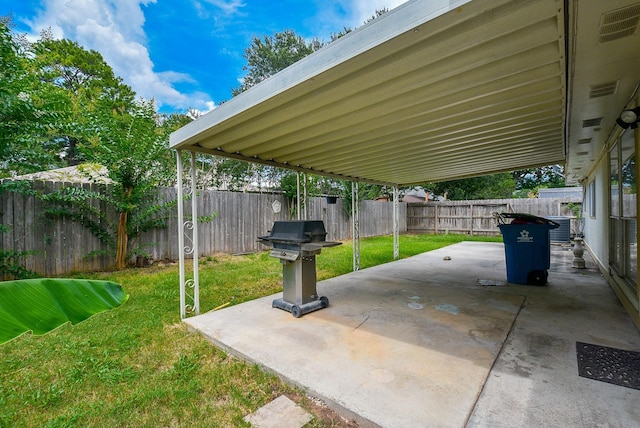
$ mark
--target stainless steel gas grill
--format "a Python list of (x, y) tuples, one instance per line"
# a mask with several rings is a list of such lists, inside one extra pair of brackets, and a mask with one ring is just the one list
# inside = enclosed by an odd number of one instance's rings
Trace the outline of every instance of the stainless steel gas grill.
[(297, 318), (304, 314), (327, 307), (329, 303), (327, 296), (317, 296), (316, 285), (316, 255), (321, 253), (322, 248), (340, 245), (340, 242), (326, 241), (326, 232), (323, 221), (276, 221), (269, 235), (259, 237), (260, 242), (273, 248), (269, 256), (280, 259), (283, 266), (283, 298), (274, 300), (272, 306), (288, 311)]

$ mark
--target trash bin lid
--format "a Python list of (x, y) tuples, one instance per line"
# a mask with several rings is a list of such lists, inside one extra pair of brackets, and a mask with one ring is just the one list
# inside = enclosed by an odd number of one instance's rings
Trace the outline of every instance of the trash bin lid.
[(548, 226), (553, 229), (560, 227), (560, 224), (551, 219), (537, 216), (525, 213), (499, 213), (497, 217), (500, 224), (506, 224), (505, 219), (509, 218), (513, 219), (509, 224), (543, 224)]

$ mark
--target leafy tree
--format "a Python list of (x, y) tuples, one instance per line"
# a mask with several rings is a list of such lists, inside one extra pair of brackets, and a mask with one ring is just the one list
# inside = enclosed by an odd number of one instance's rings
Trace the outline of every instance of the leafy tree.
[(87, 112), (99, 110), (112, 110), (125, 111), (133, 105), (135, 94), (113, 71), (98, 52), (86, 50), (75, 42), (68, 40), (54, 40), (48, 31), (43, 32), (40, 40), (32, 44), (12, 34), (10, 30), (11, 20), (3, 17), (0, 21), (0, 128), (0, 153), (4, 162), (0, 165), (0, 175), (5, 176), (36, 172), (76, 164), (83, 160), (77, 147), (93, 133), (95, 125)]
[(259, 83), (322, 47), (323, 43), (317, 39), (308, 42), (302, 37), (298, 35), (292, 30), (284, 30), (286, 31), (276, 33), (272, 36), (264, 36), (262, 39), (258, 37), (253, 37), (251, 45), (245, 49), (244, 57), (248, 62), (243, 68), (247, 73), (239, 87), (232, 90), (233, 97), (245, 91), (251, 87)]
[[(289, 202), (290, 210), (290, 215), (293, 217), (297, 213), (298, 181), (297, 173), (293, 171), (279, 169), (283, 173), (280, 179), (280, 188)], [(306, 178), (307, 196), (310, 197), (316, 197), (321, 195), (321, 187), (323, 178), (318, 176), (309, 174)], [(300, 189), (302, 193), (304, 184), (302, 182), (302, 178), (301, 176)]]
[(85, 114), (89, 110), (111, 110), (124, 112), (133, 107), (135, 93), (120, 77), (116, 77), (112, 69), (105, 61), (100, 53), (94, 50), (86, 50), (76, 42), (66, 39), (56, 40), (44, 32), (42, 39), (35, 43), (33, 47), (36, 56), (34, 62), (41, 80), (64, 91), (69, 98), (70, 117), (65, 123), (53, 128), (54, 135), (47, 143), (51, 151), (59, 152), (67, 165), (76, 165), (83, 160), (77, 146), (87, 138), (83, 131), (91, 122), (86, 121), (92, 116)]
[[(323, 43), (317, 39), (307, 42), (303, 37), (296, 35), (293, 30), (286, 30), (264, 38), (254, 37), (250, 46), (245, 49), (244, 57), (248, 62), (243, 68), (247, 73), (239, 87), (232, 89), (233, 96), (238, 95), (322, 47)], [(287, 180), (291, 180), (285, 172), (278, 168), (253, 164), (231, 159), (216, 159), (210, 164), (211, 176), (211, 184), (216, 187), (231, 190), (244, 190), (250, 185), (255, 183), (261, 186), (264, 183), (272, 184), (279, 182), (281, 188), (288, 186)], [(286, 182), (280, 182), (283, 178)]]
[(248, 190), (252, 184), (260, 184), (260, 178), (259, 180), (260, 170), (265, 167), (256, 164), (237, 160), (230, 160), (219, 158), (215, 158), (212, 167), (212, 183), (214, 187), (232, 191), (244, 191)]
[(11, 22), (9, 18), (0, 18), (0, 160), (0, 176), (17, 175), (54, 168), (60, 166), (60, 158), (58, 152), (49, 150), (43, 143), (51, 138), (51, 129), (65, 120), (68, 102), (65, 92), (39, 79), (35, 69), (29, 44), (13, 35), (10, 30)]
[(19, 131), (20, 125), (33, 116), (33, 109), (26, 99), (26, 73), (24, 65), (19, 55), (19, 47), (13, 38), (5, 20), (0, 20), (0, 136), (0, 158), (6, 159), (9, 154), (9, 147), (11, 141)]
[[(323, 47), (325, 43), (315, 38), (308, 42), (292, 30), (286, 30), (264, 38), (254, 37), (249, 47), (245, 49), (244, 57), (248, 62), (243, 68), (247, 73), (240, 86), (232, 90), (232, 94), (236, 96), (319, 49)], [(255, 175), (250, 174), (246, 171), (254, 171), (260, 176), (268, 176), (272, 182), (276, 178), (280, 178), (280, 186), (288, 195), (289, 199), (295, 200), (296, 184), (295, 174), (283, 173), (276, 168), (261, 166), (250, 166), (234, 160), (225, 160), (219, 163), (218, 171), (222, 172), (224, 177), (228, 177), (227, 182), (235, 184), (231, 188), (237, 187), (239, 183), (246, 182), (251, 177), (255, 179)], [(321, 193), (319, 187), (323, 180), (309, 176), (308, 189), (309, 194)], [(341, 32), (331, 35), (331, 41), (335, 40), (352, 31), (350, 28), (345, 27)], [(370, 18), (368, 22), (385, 13), (388, 9), (375, 10), (375, 15)], [(345, 185), (335, 182), (335, 187), (344, 187)], [(324, 179), (324, 183), (328, 182)]]
[[(167, 146), (168, 134), (157, 126), (154, 101), (139, 101), (133, 105), (130, 113), (123, 113), (119, 111), (99, 111), (95, 113), (97, 123), (101, 125), (94, 136), (89, 139), (89, 143), (79, 148), (85, 156), (95, 162), (106, 167), (109, 172), (109, 176), (114, 182), (112, 195), (119, 213), (119, 222), (117, 230), (115, 264), (119, 270), (126, 266), (126, 257), (128, 253), (128, 240), (133, 231), (141, 229), (145, 230), (162, 225), (154, 222), (148, 225), (144, 224), (149, 220), (148, 213), (140, 213), (140, 208), (145, 206), (145, 202), (158, 186), (168, 181), (175, 173), (173, 157)], [(137, 212), (139, 217), (132, 216)]]
[(34, 44), (33, 49), (36, 55), (36, 63), (42, 79), (81, 97), (86, 101), (97, 102), (109, 108), (117, 110), (125, 110), (133, 106), (135, 98), (135, 93), (131, 87), (125, 84), (122, 78), (115, 75), (112, 68), (104, 59), (100, 53), (94, 50), (87, 50), (74, 41), (66, 39), (54, 39), (45, 32), (40, 40)]
[[(132, 251), (132, 240), (142, 232), (164, 225), (176, 201), (157, 201), (155, 196), (157, 186), (175, 183), (175, 157), (168, 149), (168, 134), (190, 120), (184, 115), (156, 115), (154, 101), (134, 101), (135, 93), (113, 71), (98, 52), (86, 50), (75, 42), (68, 40), (54, 40), (45, 32), (35, 44), (19, 43), (11, 33), (6, 21), (0, 21), (0, 120), (0, 152), (3, 156), (4, 174), (41, 171), (86, 160), (106, 167), (113, 185), (101, 190), (70, 187), (40, 197), (47, 203), (48, 215), (68, 217), (91, 229), (115, 254), (115, 264), (118, 269), (125, 267), (128, 254)], [(107, 203), (107, 212), (100, 211), (93, 203), (97, 199)], [(108, 213), (115, 210), (118, 214), (118, 224), (111, 224)]]
[(505, 198), (511, 198), (515, 188), (515, 181), (510, 173), (500, 173), (498, 174), (488, 175), (479, 177), (469, 178), (429, 184), (424, 187), (434, 194), (441, 195), (446, 195), (447, 199), (456, 200), (467, 200)]
[[(384, 196), (391, 200), (393, 199), (393, 189), (388, 187), (376, 184), (366, 183), (359, 183), (358, 188), (358, 197), (359, 201), (368, 200), (374, 200), (379, 197)], [(351, 216), (352, 208), (352, 182), (348, 180), (333, 180), (333, 186), (337, 189), (339, 195), (343, 200), (343, 211), (347, 216)]]
[[(176, 201), (157, 201), (156, 190), (158, 186), (169, 183), (175, 176), (175, 159), (167, 147), (169, 133), (182, 122), (175, 116), (167, 119), (164, 126), (158, 126), (158, 117), (155, 112), (153, 100), (135, 102), (129, 112), (114, 110), (99, 110), (89, 113), (90, 121), (95, 123), (94, 134), (88, 137), (88, 141), (78, 146), (84, 157), (107, 168), (112, 183), (101, 192), (71, 186), (41, 197), (48, 202), (47, 214), (54, 216), (63, 216), (77, 221), (87, 227), (115, 253), (115, 269), (123, 269), (132, 250), (131, 239), (148, 230), (166, 226), (166, 221), (174, 209)], [(112, 224), (107, 211), (102, 211), (93, 204), (94, 199), (103, 201), (118, 213), (118, 224)]]
[(537, 195), (539, 188), (556, 188), (565, 186), (564, 173), (563, 167), (558, 165), (550, 165), (541, 167), (513, 171), (512, 174), (516, 183), (516, 195), (519, 197), (531, 197), (531, 195)]
[[(349, 27), (342, 27), (344, 28), (337, 33), (331, 33), (331, 41), (334, 41), (354, 30)], [(363, 23), (366, 24), (372, 21), (381, 16), (385, 13), (389, 11), (389, 9), (385, 7), (381, 9), (376, 9), (374, 14)]]

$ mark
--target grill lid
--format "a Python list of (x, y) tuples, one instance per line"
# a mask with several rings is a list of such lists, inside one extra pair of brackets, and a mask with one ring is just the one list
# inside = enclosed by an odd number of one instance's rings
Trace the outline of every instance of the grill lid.
[(298, 244), (313, 242), (322, 242), (326, 241), (326, 232), (323, 221), (319, 220), (306, 220), (302, 221), (276, 221), (273, 226), (268, 236), (262, 236), (258, 238), (265, 243), (275, 243)]
[(323, 221), (319, 220), (306, 220), (304, 221), (276, 221), (273, 226), (268, 236), (264, 236), (258, 237), (259, 241), (266, 245), (270, 246), (275, 250), (286, 250), (283, 256), (280, 251), (272, 251), (271, 256), (292, 261), (298, 258), (293, 256), (293, 252), (301, 251), (306, 255), (312, 255), (319, 254), (322, 248), (337, 246), (341, 244), (340, 242), (334, 242), (326, 241), (326, 232)]

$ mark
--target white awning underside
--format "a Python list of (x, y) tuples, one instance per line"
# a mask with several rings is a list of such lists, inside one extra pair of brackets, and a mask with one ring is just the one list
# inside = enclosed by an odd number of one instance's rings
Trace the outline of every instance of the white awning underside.
[(565, 162), (566, 83), (564, 2), (553, 0), (521, 1), (498, 0), (448, 1), (416, 0), (405, 4), (309, 56), (172, 134), (172, 148), (206, 153), (360, 181), (404, 185), (453, 179)]

